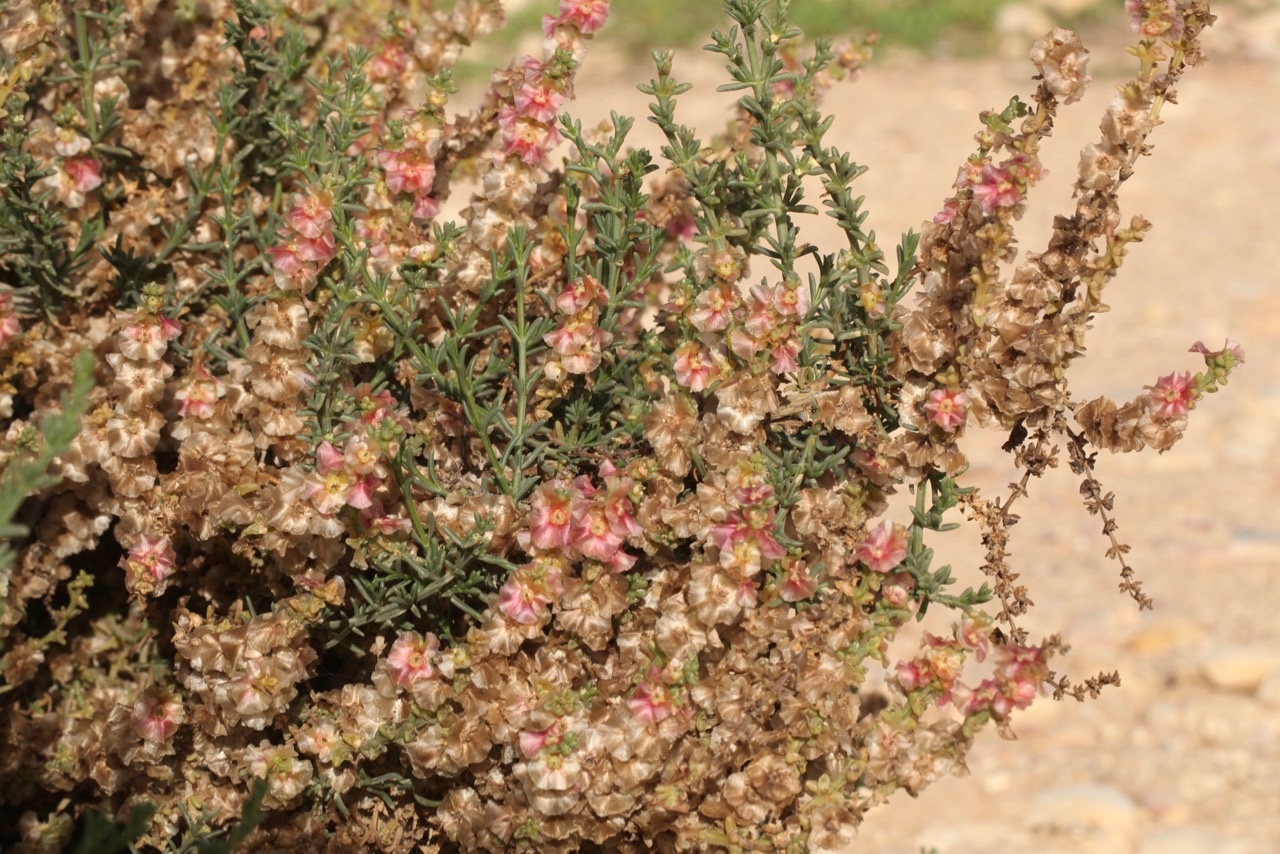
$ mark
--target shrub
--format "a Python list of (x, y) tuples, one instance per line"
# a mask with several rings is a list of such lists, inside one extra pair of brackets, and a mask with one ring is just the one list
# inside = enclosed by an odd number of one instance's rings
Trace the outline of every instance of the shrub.
[[(495, 0), (458, 0), (451, 10), (391, 14), (373, 36), (369, 10), (252, 2), (45, 4), (4, 12), (6, 128), (0, 141), (0, 339), (5, 421), (0, 506), (15, 544), (0, 572), (1, 801), (24, 818), (4, 839), (34, 851), (102, 837), (102, 811), (142, 848), (299, 850), (518, 849), (806, 849), (840, 844), (874, 803), (959, 769), (975, 735), (1046, 693), (1084, 697), (1116, 679), (1104, 673), (1077, 686), (1050, 669), (1060, 640), (1033, 640), (1017, 625), (1029, 599), (1005, 557), (1015, 501), (1064, 452), (1137, 604), (1150, 605), (1115, 538), (1110, 497), (1093, 476), (1094, 453), (1172, 447), (1194, 406), (1244, 359), (1239, 346), (1196, 347), (1207, 369), (1167, 375), (1125, 404), (1072, 398), (1066, 379), (1111, 279), (1149, 223), (1120, 220), (1116, 199), (1211, 17), (1204, 2), (1130, 1), (1139, 69), (1106, 111), (1100, 140), (1083, 151), (1074, 205), (1042, 252), (1016, 256), (1013, 232), (1059, 109), (1084, 91), (1088, 54), (1073, 33), (1057, 29), (1035, 44), (1036, 93), (988, 113), (944, 209), (886, 259), (851, 188), (863, 168), (824, 141), (823, 92), (860, 71), (874, 41), (800, 49), (783, 7), (729, 0), (734, 29), (712, 36), (740, 99), (727, 131), (706, 145), (676, 119), (681, 85), (666, 54), (644, 90), (666, 142), (659, 159), (625, 145), (632, 118), (593, 131), (560, 114), (608, 0), (566, 0), (544, 22), (544, 53), (498, 71), (477, 110), (451, 113), (452, 69), (465, 47), (503, 22)], [(1022, 481), (1004, 501), (964, 486), (963, 436), (975, 428), (1004, 430)], [(988, 582), (959, 592), (926, 543), (959, 510), (982, 525)], [(918, 655), (894, 662), (887, 643), (930, 608), (954, 612), (951, 634), (926, 634)], [(848, 241), (826, 252), (800, 239), (813, 187)], [(456, 184), (472, 194), (453, 220), (440, 215)], [(888, 499), (905, 491), (914, 503), (900, 519)], [(871, 671), (886, 673), (887, 692), (869, 690)]]

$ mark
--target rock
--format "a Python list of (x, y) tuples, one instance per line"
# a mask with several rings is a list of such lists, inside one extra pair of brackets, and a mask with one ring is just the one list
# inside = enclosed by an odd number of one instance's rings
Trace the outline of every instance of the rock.
[(1213, 686), (1221, 690), (1251, 693), (1257, 690), (1268, 677), (1280, 670), (1280, 650), (1273, 646), (1263, 645), (1234, 645), (1214, 648), (1201, 657), (1198, 668), (1201, 675)]
[(1043, 10), (1029, 4), (1010, 4), (1000, 8), (995, 17), (994, 26), (996, 32), (1005, 35), (1031, 36), (1037, 38), (1053, 29), (1053, 21)]
[(1077, 832), (1084, 831), (1100, 831), (1109, 836), (1116, 834), (1127, 836), (1135, 832), (1139, 818), (1139, 809), (1127, 793), (1115, 787), (1095, 784), (1056, 787), (1045, 791), (1032, 801), (1028, 810), (1027, 822), (1030, 827), (1039, 830)]
[(1132, 651), (1144, 654), (1160, 653), (1175, 647), (1193, 642), (1204, 636), (1205, 630), (1191, 620), (1176, 617), (1155, 618), (1147, 622), (1128, 639), (1127, 644)]
[(1008, 56), (1025, 56), (1032, 42), (1054, 29), (1054, 20), (1041, 9), (1029, 4), (1012, 4), (1001, 7), (995, 16), (994, 27), (1001, 40), (1001, 51)]
[(1099, 5), (1099, 0), (1036, 0), (1036, 5), (1046, 10), (1058, 18), (1072, 17), (1080, 15)]
[(1156, 831), (1144, 838), (1138, 850), (1138, 854), (1261, 854), (1261, 849), (1255, 847), (1246, 841), (1225, 836), (1206, 828), (1191, 826)]
[(1272, 708), (1280, 710), (1280, 671), (1277, 671), (1266, 678), (1258, 688), (1256, 694), (1257, 699)]
[(911, 851), (936, 851), (942, 854), (988, 854), (993, 851), (1016, 852), (1035, 850), (1034, 843), (1029, 834), (1004, 824), (984, 822), (969, 822), (932, 825), (927, 827), (916, 836)]

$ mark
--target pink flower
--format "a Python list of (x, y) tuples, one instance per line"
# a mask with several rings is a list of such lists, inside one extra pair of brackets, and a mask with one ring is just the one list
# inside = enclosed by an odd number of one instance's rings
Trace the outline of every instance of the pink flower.
[(560, 327), (543, 336), (544, 342), (560, 355), (565, 371), (572, 374), (588, 374), (600, 365), (602, 355), (602, 349), (612, 341), (612, 335), (601, 329), (583, 313), (567, 319)]
[(916, 659), (909, 662), (899, 662), (896, 666), (895, 670), (897, 681), (902, 688), (909, 692), (915, 690), (931, 681), (931, 676), (925, 662), (921, 659)]
[(407, 533), (411, 528), (411, 520), (400, 516), (393, 517), (388, 514), (380, 501), (374, 500), (370, 506), (361, 510), (359, 518), (364, 530), (377, 532), (385, 536), (390, 536), (397, 533)]
[(1197, 395), (1193, 378), (1189, 372), (1169, 374), (1159, 379), (1154, 387), (1148, 385), (1155, 418), (1169, 420), (1183, 415), (1194, 406)]
[(785, 557), (786, 552), (773, 536), (775, 511), (771, 508), (755, 508), (748, 517), (735, 511), (729, 514), (724, 522), (711, 527), (708, 533), (708, 540), (718, 548), (720, 565), (746, 576), (752, 575), (760, 570), (764, 564)]
[(202, 363), (197, 363), (187, 384), (174, 393), (180, 405), (179, 411), (182, 416), (206, 419), (212, 417), (218, 400), (226, 395), (226, 387), (223, 381), (210, 373)]
[(980, 180), (973, 185), (974, 198), (978, 203), (984, 215), (991, 215), (996, 209), (1015, 206), (1022, 200), (1023, 193), (1008, 170), (991, 164), (987, 164), (982, 168)]
[(321, 475), (326, 475), (342, 469), (344, 462), (344, 455), (329, 441), (325, 440), (316, 448), (317, 470)]
[(292, 198), (290, 210), (285, 217), (286, 225), (305, 238), (314, 239), (331, 234), (333, 221), (331, 209), (334, 202), (332, 195), (326, 191), (321, 191), (305, 196), (296, 193)]
[(573, 26), (585, 35), (593, 34), (603, 27), (609, 11), (609, 0), (561, 0), (559, 7), (560, 15), (554, 18), (547, 16), (544, 20), (544, 32), (553, 28), (564, 25)]
[(420, 634), (413, 632), (401, 632), (393, 645), (387, 659), (387, 671), (395, 685), (401, 688), (408, 688), (418, 681), (435, 676), (437, 671), (432, 663), (440, 647), (438, 637), (433, 633)]
[(943, 388), (933, 390), (924, 404), (924, 408), (928, 415), (928, 419), (948, 433), (953, 432), (964, 423), (969, 398), (966, 392), (957, 389)]
[(673, 369), (678, 383), (694, 392), (704, 391), (719, 375), (721, 371), (710, 355), (696, 342), (686, 342), (675, 349), (673, 356)]
[(1184, 29), (1183, 17), (1178, 8), (1177, 0), (1126, 0), (1125, 7), (1134, 31), (1149, 39), (1163, 37), (1169, 40), (1175, 40), (1181, 37)]
[(377, 154), (378, 160), (384, 171), (387, 187), (393, 193), (408, 192), (426, 194), (430, 192), (434, 183), (436, 171), (434, 161), (425, 152), (412, 150), (382, 151)]
[(399, 76), (408, 68), (410, 59), (408, 52), (401, 45), (391, 42), (386, 42), (379, 53), (372, 58), (367, 67), (368, 76), (372, 80), (383, 80)]
[(589, 275), (583, 275), (558, 295), (556, 299), (556, 305), (559, 311), (567, 315), (574, 315), (585, 309), (595, 301), (603, 301), (605, 296), (603, 289), (595, 278)]
[(543, 747), (549, 743), (555, 744), (560, 741), (559, 725), (554, 725), (540, 731), (520, 731), (518, 738), (521, 752), (527, 760), (536, 757)]
[(524, 625), (536, 623), (545, 615), (547, 606), (559, 596), (563, 588), (563, 573), (561, 564), (554, 559), (538, 559), (531, 563), (520, 566), (508, 578), (499, 592), (498, 605), (500, 611), (515, 622)]
[(573, 504), (577, 496), (562, 480), (552, 480), (540, 485), (531, 498), (530, 525), (530, 539), (533, 545), (540, 549), (555, 549), (567, 553), (572, 545)]
[(789, 286), (780, 284), (771, 289), (771, 307), (781, 316), (802, 319), (808, 314), (811, 302), (811, 297), (809, 289), (802, 285)]
[(521, 114), (544, 124), (551, 124), (556, 118), (559, 107), (564, 103), (565, 97), (563, 92), (545, 82), (540, 83), (526, 82), (515, 92), (514, 105)]
[(277, 278), (292, 279), (299, 278), (307, 270), (307, 265), (301, 257), (298, 237), (296, 235), (277, 246), (268, 247), (268, 253), (271, 258), (272, 266)]
[(324, 266), (336, 256), (336, 242), (332, 232), (326, 232), (317, 237), (311, 238), (299, 235), (293, 245), (294, 250), (299, 258), (303, 261), (315, 264), (318, 270)]
[(776, 374), (781, 375), (791, 373), (799, 370), (798, 357), (802, 349), (800, 341), (795, 336), (790, 336), (774, 347), (771, 353), (772, 358), (771, 371)]
[(545, 607), (551, 600), (522, 583), (517, 574), (512, 573), (499, 592), (498, 607), (501, 612), (516, 623), (528, 625), (538, 622), (545, 613)]
[(13, 298), (11, 293), (0, 292), (0, 348), (4, 347), (17, 338), (21, 331), (19, 319), (13, 309)]
[(440, 208), (440, 202), (436, 199), (427, 195), (420, 195), (415, 198), (412, 213), (412, 219), (419, 224), (427, 223), (435, 219), (439, 212)]
[(637, 687), (634, 695), (626, 703), (639, 723), (645, 726), (650, 726), (665, 719), (674, 713), (675, 706), (667, 686), (663, 683), (660, 671), (654, 667), (646, 680)]
[(168, 536), (153, 537), (142, 533), (134, 542), (127, 555), (121, 558), (119, 565), (126, 572), (126, 586), (130, 592), (147, 593), (154, 595), (161, 595), (167, 586), (167, 579), (173, 574), (176, 556)]
[(957, 211), (958, 207), (958, 200), (953, 197), (945, 200), (942, 210), (933, 218), (933, 223), (941, 225), (945, 225), (951, 222)]
[(63, 169), (71, 180), (76, 190), (82, 193), (90, 191), (100, 186), (103, 181), (101, 174), (102, 165), (96, 160), (87, 156), (67, 157), (63, 163)]
[(702, 332), (719, 331), (725, 329), (732, 318), (732, 311), (737, 302), (736, 295), (731, 285), (721, 283), (701, 292), (694, 301), (694, 309), (690, 316), (690, 320), (695, 328)]
[(1188, 351), (1200, 353), (1206, 357), (1206, 361), (1210, 358), (1219, 358), (1229, 353), (1237, 364), (1245, 363), (1245, 353), (1242, 345), (1228, 339), (1221, 350), (1211, 352), (1202, 341), (1197, 341)]
[(132, 723), (134, 730), (143, 740), (155, 744), (167, 743), (185, 718), (184, 709), (177, 695), (172, 691), (156, 688), (149, 688), (132, 706)]
[(575, 537), (574, 544), (584, 556), (602, 562), (609, 563), (624, 541), (624, 535), (615, 528), (602, 505), (582, 503), (575, 510)]
[(150, 314), (140, 309), (131, 320), (122, 329), (118, 339), (118, 346), (121, 354), (127, 358), (139, 361), (155, 361), (161, 358), (167, 347), (167, 343), (181, 334), (181, 327), (177, 322), (157, 314)]
[(878, 527), (869, 531), (866, 539), (858, 545), (855, 551), (855, 559), (861, 562), (874, 572), (887, 573), (897, 567), (906, 558), (908, 546), (908, 531), (903, 525), (891, 525), (887, 522), (882, 522)]
[(513, 105), (507, 104), (500, 109), (498, 119), (506, 154), (516, 156), (530, 166), (538, 166), (546, 156), (560, 142), (560, 136), (554, 125), (525, 116), (518, 112)]
[(810, 573), (807, 563), (800, 557), (791, 557), (782, 561), (783, 572), (779, 586), (779, 594), (781, 599), (786, 602), (794, 602), (811, 597), (817, 591), (817, 579)]

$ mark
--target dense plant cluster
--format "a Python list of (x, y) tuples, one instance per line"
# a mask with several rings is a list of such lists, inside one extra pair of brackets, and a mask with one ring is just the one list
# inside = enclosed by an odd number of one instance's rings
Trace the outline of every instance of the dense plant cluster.
[[(0, 839), (28, 851), (55, 850), (117, 821), (144, 847), (175, 851), (244, 841), (253, 850), (565, 849), (804, 850), (847, 841), (865, 811), (899, 788), (914, 793), (962, 765), (974, 735), (1045, 694), (1085, 696), (1116, 677), (1073, 685), (1049, 668), (1059, 640), (1033, 641), (1016, 624), (1028, 598), (1005, 558), (1014, 499), (1064, 451), (1122, 566), (1123, 589), (1147, 606), (1091, 467), (1095, 450), (1169, 449), (1196, 403), (1244, 359), (1239, 346), (1196, 347), (1207, 369), (1166, 376), (1125, 404), (1073, 399), (1066, 376), (1128, 247), (1149, 224), (1121, 220), (1116, 199), (1211, 18), (1202, 0), (1129, 0), (1139, 70), (1107, 109), (1100, 140), (1082, 152), (1075, 202), (1044, 251), (1017, 257), (1013, 226), (1041, 172), (1038, 148), (1087, 83), (1088, 53), (1074, 34), (1057, 29), (1034, 45), (1035, 95), (988, 113), (944, 209), (888, 263), (851, 188), (864, 168), (824, 141), (823, 92), (860, 71), (873, 42), (800, 48), (781, 5), (729, 0), (733, 29), (712, 39), (741, 98), (726, 131), (706, 144), (676, 118), (681, 85), (666, 54), (644, 91), (666, 140), (659, 159), (624, 145), (631, 118), (590, 130), (562, 115), (608, 0), (565, 0), (544, 21), (544, 49), (497, 72), (477, 109), (452, 110), (453, 70), (466, 47), (503, 22), (498, 0), (392, 10), (306, 2), (40, 2), (0, 12), (5, 128), (0, 136), (0, 507), (11, 544), (0, 568), (0, 802), (24, 817)], [(990, 584), (958, 592), (925, 541), (956, 510), (982, 523)], [(965, 430), (1002, 429), (1024, 478), (1004, 501), (963, 486)], [(931, 607), (954, 611), (954, 629), (893, 660), (888, 642)], [(821, 250), (799, 238), (814, 187), (848, 244)], [(440, 214), (454, 192), (470, 194), (453, 219)], [(915, 503), (899, 517), (889, 497), (906, 491)]]

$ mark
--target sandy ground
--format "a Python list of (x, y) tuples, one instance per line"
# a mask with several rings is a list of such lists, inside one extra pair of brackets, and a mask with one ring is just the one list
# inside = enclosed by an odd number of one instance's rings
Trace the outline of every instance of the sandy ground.
[[(1115, 591), (1117, 566), (1105, 559), (1098, 524), (1079, 505), (1077, 485), (1065, 467), (1034, 486), (1013, 549), (1038, 606), (1025, 624), (1035, 632), (1063, 632), (1075, 648), (1062, 667), (1076, 679), (1118, 668), (1124, 685), (1085, 705), (1043, 699), (1015, 721), (1016, 743), (985, 733), (971, 755), (971, 777), (940, 782), (915, 801), (902, 794), (869, 815), (852, 850), (863, 852), (1059, 852), (1076, 851), (1196, 854), (1280, 851), (1280, 626), (1273, 597), (1280, 592), (1280, 468), (1277, 464), (1280, 407), (1280, 245), (1272, 219), (1280, 193), (1280, 62), (1242, 57), (1224, 40), (1212, 63), (1189, 74), (1152, 139), (1155, 151), (1124, 190), (1124, 214), (1144, 213), (1156, 226), (1108, 293), (1113, 312), (1099, 317), (1089, 356), (1078, 364), (1073, 384), (1078, 398), (1100, 394), (1127, 401), (1162, 374), (1202, 367), (1188, 346), (1200, 339), (1215, 347), (1229, 336), (1246, 346), (1247, 362), (1224, 392), (1201, 403), (1183, 443), (1171, 453), (1101, 458), (1098, 476), (1117, 495), (1115, 516), (1157, 610), (1141, 614)], [(827, 105), (837, 116), (832, 138), (872, 170), (860, 180), (882, 245), (936, 213), (971, 145), (979, 111), (1031, 93), (1029, 62), (999, 59), (962, 62), (893, 59), (876, 63), (858, 83), (834, 90)], [(1024, 223), (1022, 246), (1043, 247), (1054, 211), (1067, 210), (1079, 149), (1097, 136), (1097, 122), (1129, 61), (1118, 45), (1095, 53), (1092, 94), (1063, 114), (1046, 156), (1049, 172)], [(590, 57), (574, 113), (588, 123), (614, 110), (640, 118), (633, 140), (657, 150), (644, 97), (632, 89), (639, 73), (607, 57)], [(680, 52), (675, 73), (696, 86), (682, 101), (681, 119), (700, 128), (704, 140), (723, 126), (718, 66), (707, 53)], [(999, 450), (1000, 436), (975, 439), (973, 482), (1000, 493), (1013, 472)], [(937, 544), (964, 584), (977, 583), (978, 542), (963, 530)], [(836, 231), (815, 219), (807, 240), (832, 247)]]

